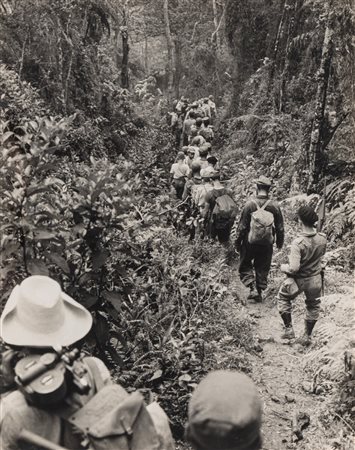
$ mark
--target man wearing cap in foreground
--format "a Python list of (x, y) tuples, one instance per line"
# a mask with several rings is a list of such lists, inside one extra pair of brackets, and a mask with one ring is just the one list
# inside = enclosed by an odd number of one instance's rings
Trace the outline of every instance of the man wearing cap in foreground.
[[(60, 285), (54, 280), (46, 276), (32, 276), (27, 278), (14, 288), (6, 304), (0, 319), (1, 337), (11, 349), (2, 354), (1, 369), (1, 377), (10, 388), (14, 389), (14, 359), (16, 355), (14, 351), (31, 358), (33, 368), (37, 355), (45, 357), (55, 354), (54, 349), (73, 345), (85, 337), (92, 325), (92, 316), (85, 308), (62, 291)], [(63, 372), (63, 367), (46, 372), (46, 363), (39, 359), (37, 366), (44, 367), (43, 379), (36, 379), (37, 387), (31, 384), (29, 391), (25, 389), (26, 395), (20, 390), (15, 390), (0, 398), (0, 411), (1, 449), (6, 450), (14, 450), (33, 447), (20, 447), (18, 439), (23, 430), (34, 433), (36, 439), (46, 439), (50, 443), (76, 450), (83, 448), (81, 444), (82, 436), (73, 426), (69, 416), (75, 412), (75, 416), (81, 408), (95, 398), (97, 392), (113, 386), (108, 369), (100, 359), (91, 357), (83, 357), (71, 366), (70, 373), (78, 374), (80, 380), (87, 381), (82, 385), (88, 388), (81, 392), (69, 389), (69, 381), (64, 389), (49, 391), (48, 382), (52, 380), (61, 379), (59, 374)], [(167, 417), (159, 406), (153, 403), (147, 407), (156, 445), (157, 439), (161, 443), (160, 450), (172, 449), (173, 445)], [(115, 395), (116, 408), (128, 397), (127, 391), (117, 385), (112, 391), (120, 396)], [(106, 421), (105, 415), (99, 418), (106, 427), (115, 426), (115, 422)], [(54, 448), (46, 445), (40, 445), (41, 448)], [(29, 395), (34, 390), (36, 397)], [(24, 368), (31, 366), (25, 363)], [(53, 397), (49, 400), (50, 392)]]
[[(247, 298), (258, 302), (262, 302), (262, 291), (266, 289), (268, 275), (270, 270), (273, 252), (273, 242), (276, 237), (276, 244), (278, 249), (282, 248), (284, 241), (284, 229), (283, 216), (280, 208), (277, 202), (269, 198), (269, 192), (272, 185), (271, 180), (264, 176), (260, 176), (256, 181), (256, 197), (248, 200), (242, 211), (237, 233), (236, 246), (237, 250), (240, 254), (240, 262), (239, 271), (241, 282), (251, 290)], [(271, 241), (255, 243), (250, 243), (250, 234), (252, 214), (261, 209), (272, 214), (273, 218), (272, 222), (272, 237)]]
[(218, 371), (208, 374), (197, 387), (192, 396), (188, 410), (188, 423), (186, 429), (186, 437), (195, 450), (258, 450), (262, 448), (261, 427), (262, 406), (256, 387), (250, 378), (243, 374), (231, 371)]
[(315, 228), (315, 223), (319, 220), (315, 210), (306, 204), (298, 209), (297, 214), (302, 227), (301, 233), (292, 243), (289, 258), (289, 264), (282, 264), (281, 269), (287, 276), (280, 289), (278, 295), (278, 309), (284, 324), (284, 332), (281, 337), (284, 339), (293, 339), (295, 336), (292, 324), (292, 302), (300, 293), (304, 292), (306, 299), (306, 307), (305, 330), (303, 335), (296, 341), (302, 345), (307, 346), (311, 343), (311, 335), (314, 327), (319, 317), (322, 285), (321, 273), (324, 269), (323, 264), (323, 259), (326, 249), (326, 236), (322, 233), (318, 233)]

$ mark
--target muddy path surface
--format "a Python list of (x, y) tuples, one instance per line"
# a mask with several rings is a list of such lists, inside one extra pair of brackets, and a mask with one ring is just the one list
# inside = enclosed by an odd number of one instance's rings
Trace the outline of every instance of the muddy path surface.
[[(337, 378), (342, 375), (343, 368), (342, 359), (351, 339), (351, 328), (354, 316), (354, 303), (351, 278), (336, 273), (332, 274), (337, 281), (333, 283), (323, 301), (322, 308), (322, 315), (315, 329), (312, 345), (306, 349), (295, 343), (290, 343), (280, 338), (282, 328), (276, 304), (275, 289), (271, 289), (262, 304), (248, 303), (244, 306), (253, 321), (260, 345), (259, 354), (252, 359), (252, 377), (258, 387), (264, 403), (263, 428), (264, 450), (298, 449), (325, 450), (337, 448), (337, 435), (352, 431), (340, 421), (337, 425), (332, 418), (328, 426), (321, 417), (329, 415), (337, 386)], [(303, 333), (304, 302), (303, 296), (299, 296), (294, 305), (293, 321), (296, 337)], [(309, 423), (302, 432), (302, 438), (298, 441), (292, 431), (292, 420), (299, 412), (309, 417)], [(325, 377), (316, 378), (318, 373), (324, 373)]]

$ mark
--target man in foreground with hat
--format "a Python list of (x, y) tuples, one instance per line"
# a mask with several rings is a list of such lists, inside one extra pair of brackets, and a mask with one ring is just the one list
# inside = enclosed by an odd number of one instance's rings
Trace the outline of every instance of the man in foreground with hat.
[(321, 273), (323, 269), (322, 260), (326, 250), (326, 236), (322, 233), (318, 233), (315, 228), (315, 224), (319, 219), (314, 209), (307, 205), (299, 208), (297, 214), (302, 227), (301, 233), (292, 243), (289, 258), (289, 264), (282, 264), (281, 269), (287, 276), (286, 280), (282, 284), (278, 294), (278, 309), (284, 324), (284, 332), (281, 337), (284, 339), (293, 339), (295, 336), (292, 324), (292, 302), (300, 293), (304, 292), (306, 299), (306, 307), (305, 330), (303, 335), (296, 341), (302, 345), (307, 346), (311, 343), (311, 335), (314, 327), (319, 317), (322, 285)]
[(192, 396), (188, 410), (188, 423), (186, 429), (186, 437), (195, 450), (258, 450), (262, 448), (261, 430), (260, 432), (262, 411), (261, 401), (256, 387), (250, 378), (243, 374), (232, 371), (216, 371), (207, 375), (197, 387)]
[(272, 181), (263, 175), (256, 180), (256, 197), (248, 200), (242, 211), (238, 229), (238, 233), (236, 241), (236, 248), (240, 255), (240, 262), (239, 271), (241, 282), (251, 290), (247, 298), (258, 302), (262, 302), (262, 292), (267, 288), (267, 280), (271, 265), (273, 250), (273, 245), (276, 237), (276, 244), (278, 249), (282, 248), (284, 240), (284, 231), (283, 216), (280, 208), (277, 202), (269, 198), (269, 192), (272, 185)]
[[(152, 444), (147, 444), (144, 448), (165, 450), (173, 448), (171, 435), (167, 417), (159, 405), (154, 403), (145, 408), (143, 399), (137, 395), (134, 399), (121, 387), (112, 383), (109, 371), (100, 359), (82, 356), (77, 349), (70, 349), (64, 353), (63, 347), (71, 346), (85, 337), (92, 325), (92, 316), (84, 307), (63, 292), (56, 281), (46, 276), (32, 276), (27, 278), (14, 288), (6, 304), (0, 319), (1, 339), (11, 347), (1, 359), (1, 375), (12, 392), (0, 398), (0, 411), (1, 449), (6, 450), (14, 450), (34, 447), (21, 447), (18, 442), (20, 435), (32, 433), (32, 437), (41, 448), (60, 448), (55, 445), (77, 450), (82, 448), (83, 435), (90, 435), (91, 428), (94, 425), (104, 439), (110, 440), (112, 436), (125, 440), (124, 432), (120, 433), (113, 415), (121, 407), (127, 421), (131, 420), (130, 411), (123, 406), (128, 399), (140, 408), (145, 425), (146, 435), (135, 431), (132, 423), (134, 439), (141, 439)], [(94, 401), (97, 408), (92, 408), (85, 415), (82, 411)], [(85, 431), (77, 421), (84, 416), (87, 420), (81, 421)], [(112, 409), (107, 408), (107, 403), (111, 397)], [(98, 448), (90, 441), (93, 449)], [(90, 425), (89, 418), (95, 422)], [(68, 360), (72, 354), (73, 361)]]

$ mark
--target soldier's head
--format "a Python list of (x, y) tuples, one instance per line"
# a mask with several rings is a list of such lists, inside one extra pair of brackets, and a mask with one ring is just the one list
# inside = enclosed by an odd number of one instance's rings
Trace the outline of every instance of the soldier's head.
[(258, 192), (263, 191), (269, 192), (271, 188), (272, 184), (272, 181), (268, 178), (262, 175), (256, 181), (257, 190)]
[(191, 398), (188, 410), (188, 423), (186, 429), (186, 437), (195, 450), (257, 450), (261, 449), (262, 442), (260, 429), (262, 412), (261, 403), (257, 389), (252, 380), (244, 374), (232, 371), (218, 371), (208, 374), (197, 387)]
[(201, 127), (202, 123), (203, 123), (203, 119), (200, 117), (199, 116), (196, 120), (196, 125), (197, 127)]
[(69, 346), (81, 340), (90, 330), (92, 323), (92, 317), (89, 311), (62, 291), (60, 285), (51, 277), (36, 275), (25, 279), (13, 289), (5, 305), (0, 321), (1, 337), (5, 343), (15, 346), (36, 348), (63, 346)]
[(198, 161), (194, 161), (193, 163), (192, 161), (191, 167), (190, 178), (196, 181), (200, 182), (201, 180), (201, 166)]
[(298, 209), (297, 214), (298, 217), (302, 223), (306, 226), (310, 227), (314, 227), (316, 223), (318, 220), (318, 216), (314, 209), (311, 207), (307, 205), (303, 205)]

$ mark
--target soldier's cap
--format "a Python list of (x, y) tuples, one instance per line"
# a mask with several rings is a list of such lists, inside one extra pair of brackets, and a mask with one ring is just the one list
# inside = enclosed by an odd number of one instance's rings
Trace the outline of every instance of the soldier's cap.
[(262, 175), (263, 176), (257, 177), (259, 178), (255, 181), (257, 185), (269, 187), (273, 186), (272, 185), (272, 181), (268, 178)]
[(261, 401), (256, 387), (250, 378), (243, 374), (233, 371), (216, 371), (207, 375), (197, 387), (191, 398), (188, 410), (188, 423), (186, 429), (186, 437), (197, 450), (256, 450), (261, 449), (262, 440), (260, 431), (262, 410)]

